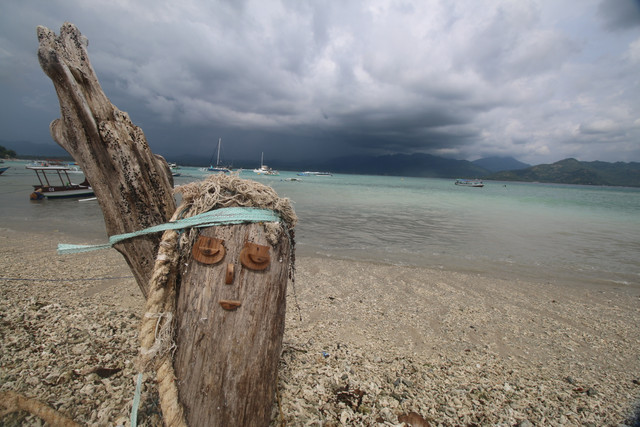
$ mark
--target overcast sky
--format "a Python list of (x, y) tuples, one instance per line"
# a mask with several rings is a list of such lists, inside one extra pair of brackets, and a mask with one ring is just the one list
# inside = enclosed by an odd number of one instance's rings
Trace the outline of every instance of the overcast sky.
[(49, 123), (61, 114), (53, 86), (38, 65), (36, 25), (45, 25), (57, 34), (64, 21), (73, 23), (88, 38), (90, 59), (107, 97), (144, 130), (152, 150), (170, 158), (178, 153), (201, 154), (206, 165), (220, 136), (223, 141), (223, 151), (228, 160), (269, 158), (286, 160), (359, 154), (426, 153), (467, 160), (496, 155), (514, 157), (530, 164), (549, 163), (573, 156), (581, 160), (640, 161), (640, 0), (526, 0), (498, 1), (466, 0), (343, 0), (339, 1), (203, 0), (0, 0), (0, 140), (54, 144), (48, 132)]

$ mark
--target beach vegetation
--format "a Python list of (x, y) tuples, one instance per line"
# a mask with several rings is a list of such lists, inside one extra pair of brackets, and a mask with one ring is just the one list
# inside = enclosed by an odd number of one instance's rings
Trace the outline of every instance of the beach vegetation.
[(3, 146), (0, 145), (0, 158), (7, 159), (12, 158), (16, 158), (17, 156), (15, 151), (13, 150), (8, 149)]
[(484, 177), (484, 179), (507, 181), (538, 182), (571, 184), (640, 187), (640, 162), (618, 162), (612, 163), (599, 161), (585, 162), (572, 158), (568, 158), (552, 164), (542, 164), (523, 169), (499, 172)]

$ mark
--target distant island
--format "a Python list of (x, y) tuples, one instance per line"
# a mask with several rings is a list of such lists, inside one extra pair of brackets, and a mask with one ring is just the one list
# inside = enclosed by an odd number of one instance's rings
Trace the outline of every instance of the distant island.
[(574, 184), (586, 185), (617, 186), (640, 187), (640, 162), (619, 162), (611, 163), (599, 161), (583, 162), (572, 158), (568, 158), (552, 164), (543, 164), (523, 169), (497, 172), (484, 177), (484, 179), (495, 180)]

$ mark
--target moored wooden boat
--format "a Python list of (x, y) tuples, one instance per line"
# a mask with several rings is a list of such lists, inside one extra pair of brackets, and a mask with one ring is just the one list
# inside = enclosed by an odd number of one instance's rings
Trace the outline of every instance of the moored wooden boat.
[[(80, 184), (76, 184), (72, 183), (69, 175), (70, 168), (66, 166), (50, 166), (26, 166), (26, 169), (33, 170), (36, 174), (40, 183), (33, 186), (34, 190), (30, 195), (30, 199), (35, 200), (39, 200), (45, 198), (59, 199), (60, 198), (77, 198), (93, 196), (94, 192), (90, 185), (86, 179)], [(57, 176), (57, 179), (52, 178), (52, 176)]]

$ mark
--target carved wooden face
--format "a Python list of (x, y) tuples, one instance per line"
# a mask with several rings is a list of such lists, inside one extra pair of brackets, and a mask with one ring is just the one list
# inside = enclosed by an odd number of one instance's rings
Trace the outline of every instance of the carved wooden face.
[[(195, 260), (203, 264), (210, 265), (215, 265), (222, 262), (225, 259), (226, 251), (224, 244), (224, 240), (213, 237), (199, 236), (192, 249), (192, 255)], [(246, 241), (239, 254), (239, 260), (242, 267), (250, 270), (259, 271), (265, 270), (269, 267), (271, 259), (269, 246), (257, 244), (252, 242)], [(234, 263), (227, 263), (224, 276), (226, 285), (233, 285), (236, 269)], [(235, 300), (220, 300), (219, 303), (225, 310), (234, 310), (240, 306), (242, 302)]]

